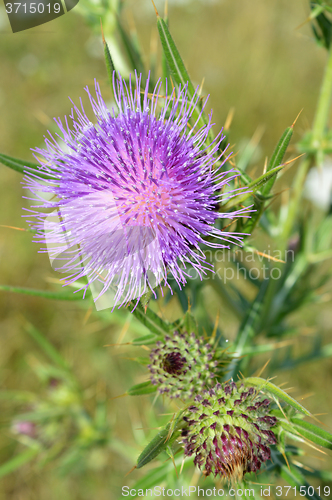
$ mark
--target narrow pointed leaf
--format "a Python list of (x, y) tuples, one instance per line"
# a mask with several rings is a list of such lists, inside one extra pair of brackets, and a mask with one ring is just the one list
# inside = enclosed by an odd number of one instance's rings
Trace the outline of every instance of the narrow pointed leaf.
[(137, 468), (140, 468), (144, 466), (159, 455), (163, 450), (164, 452), (168, 443), (167, 439), (169, 434), (169, 424), (161, 430), (146, 447), (138, 458), (137, 463)]
[(242, 203), (255, 193), (257, 192), (261, 185), (265, 183), (284, 168), (285, 165), (279, 165), (254, 180), (249, 184), (247, 184), (245, 193), (239, 195), (232, 198), (222, 206), (222, 210), (225, 211), (241, 203)]
[(291, 421), (295, 428), (302, 436), (315, 443), (328, 449), (332, 449), (332, 434), (325, 430), (311, 423), (302, 420), (298, 418), (291, 418)]
[(172, 75), (176, 83), (182, 87), (186, 86), (188, 83), (188, 90), (189, 94), (194, 96), (195, 90), (189, 76), (179, 52), (170, 33), (167, 25), (163, 19), (158, 16), (157, 19), (157, 25), (162, 46), (165, 57), (170, 69)]
[(153, 344), (157, 342), (157, 341), (161, 339), (161, 337), (154, 334), (150, 334), (143, 336), (136, 339), (131, 343), (136, 346), (137, 346)]
[(0, 478), (5, 476), (10, 473), (14, 472), (18, 469), (25, 464), (29, 462), (36, 457), (39, 452), (39, 448), (30, 448), (17, 455), (12, 459), (1, 465), (0, 466)]
[(146, 77), (145, 70), (141, 55), (136, 40), (132, 36), (128, 35), (126, 31), (123, 27), (121, 22), (119, 18), (117, 23), (119, 32), (123, 43), (127, 53), (128, 58), (130, 62), (132, 70), (136, 70), (138, 74), (142, 73), (144, 79)]
[(44, 335), (43, 335), (32, 325), (28, 323), (26, 326), (26, 330), (29, 334), (39, 345), (44, 352), (50, 359), (54, 363), (60, 367), (68, 371), (68, 365), (66, 361)]
[(150, 394), (156, 392), (157, 389), (156, 386), (151, 383), (151, 381), (147, 381), (133, 386), (127, 391), (127, 394), (131, 396), (137, 396)]
[(258, 377), (250, 377), (243, 380), (243, 383), (247, 385), (252, 385), (271, 394), (272, 394), (283, 401), (287, 403), (298, 411), (308, 416), (311, 416), (311, 413), (307, 410), (299, 403), (291, 397), (285, 392), (281, 389), (275, 385), (268, 381)]
[[(195, 90), (185, 66), (165, 21), (158, 15), (157, 18), (157, 26), (164, 54), (172, 77), (175, 83), (183, 88), (187, 85), (188, 91), (188, 95), (190, 98), (194, 96)], [(203, 112), (200, 117), (197, 127), (200, 128), (207, 124), (208, 122), (207, 118), (204, 112)], [(200, 115), (201, 107), (200, 101), (193, 113), (193, 120), (196, 121)], [(213, 140), (213, 134), (210, 130), (208, 139), (211, 143)]]
[(143, 451), (139, 457), (137, 461), (137, 469), (142, 467), (158, 456), (161, 452), (166, 450), (166, 447), (171, 445), (178, 436), (179, 432), (179, 421), (182, 415), (183, 411), (180, 411), (177, 415), (175, 419), (167, 424), (152, 440), (146, 447)]
[(48, 179), (55, 179), (52, 175), (43, 170), (41, 166), (33, 162), (28, 161), (15, 158), (9, 156), (4, 154), (0, 154), (0, 163), (22, 174), (26, 173), (37, 174), (39, 178)]
[[(293, 134), (293, 127), (288, 127), (282, 135), (273, 153), (267, 168), (267, 172), (273, 169), (282, 163), (285, 154)], [(266, 196), (270, 193), (276, 179), (276, 175), (270, 179), (262, 188), (262, 194)]]
[[(0, 291), (6, 291), (14, 293), (18, 293), (33, 296), (37, 296), (42, 297), (47, 299), (72, 301), (83, 300), (82, 293), (78, 292), (74, 293), (75, 292), (55, 292), (43, 290), (32, 289), (28, 288), (11, 286), (7, 285), (0, 285)], [(88, 295), (86, 292), (86, 298)]]
[(106, 68), (108, 76), (108, 77), (112, 91), (114, 92), (113, 85), (113, 74), (115, 70), (115, 68), (107, 42), (105, 39), (104, 34), (102, 29), (102, 36), (104, 47), (104, 52)]

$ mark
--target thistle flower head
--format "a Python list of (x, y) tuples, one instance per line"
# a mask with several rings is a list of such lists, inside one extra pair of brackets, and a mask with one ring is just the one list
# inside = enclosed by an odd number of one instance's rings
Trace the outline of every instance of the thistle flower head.
[(205, 391), (196, 397), (193, 405), (189, 407), (184, 417), (186, 424), (182, 432), (182, 440), (187, 456), (195, 455), (194, 462), (206, 475), (215, 474), (231, 482), (240, 481), (247, 472), (257, 472), (260, 468), (262, 463), (270, 459), (271, 455), (269, 445), (276, 444), (276, 437), (270, 429), (277, 423), (277, 419), (269, 414), (270, 401), (261, 395), (253, 388), (244, 388), (243, 384), (238, 388), (235, 382), (222, 385), (218, 383), (214, 388)]
[(14, 422), (12, 426), (12, 430), (15, 434), (20, 435), (24, 435), (29, 437), (34, 438), (37, 436), (37, 430), (36, 425), (34, 422), (23, 420), (19, 420)]
[[(148, 80), (145, 89), (141, 92), (141, 77), (137, 77), (134, 85), (114, 76), (114, 92), (117, 109), (109, 111), (102, 98), (99, 86), (96, 82), (96, 99), (87, 91), (95, 117), (96, 124), (90, 121), (81, 105), (80, 109), (74, 105), (69, 120), (55, 119), (60, 131), (59, 140), (50, 134), (45, 139), (46, 149), (34, 149), (40, 166), (40, 176), (31, 174), (25, 177), (26, 186), (39, 202), (29, 214), (32, 218), (29, 222), (35, 231), (35, 241), (48, 244), (40, 251), (48, 251), (54, 269), (68, 274), (65, 285), (84, 277), (88, 278), (84, 290), (91, 284), (95, 301), (108, 293), (106, 302), (100, 308), (121, 305), (141, 296), (158, 285), (168, 285), (167, 274), (171, 274), (181, 288), (186, 283), (188, 266), (194, 268), (200, 277), (213, 267), (207, 261), (201, 247), (203, 243), (216, 248), (228, 247), (230, 243), (239, 243), (243, 235), (221, 231), (213, 225), (220, 217), (230, 218), (246, 214), (246, 209), (226, 214), (218, 212), (218, 204), (225, 196), (224, 189), (237, 173), (223, 171), (218, 148), (223, 138), (221, 131), (212, 144), (206, 147), (206, 140), (212, 125), (210, 116), (207, 124), (197, 131), (193, 115), (199, 100), (198, 92), (191, 99), (185, 86), (176, 93), (167, 91), (163, 99), (159, 97), (161, 81), (150, 95)], [(45, 181), (40, 178), (45, 175), (50, 177)], [(229, 189), (226, 198), (233, 196)], [(51, 214), (43, 210), (54, 209)]]
[(157, 342), (156, 348), (151, 351), (149, 368), (151, 382), (159, 387), (157, 389), (160, 394), (166, 394), (171, 398), (180, 398), (183, 400), (188, 400), (208, 386), (211, 382), (219, 373), (218, 364), (213, 347), (206, 342), (204, 338), (197, 338), (193, 332), (191, 335), (174, 332), (173, 337), (165, 336), (164, 342)]

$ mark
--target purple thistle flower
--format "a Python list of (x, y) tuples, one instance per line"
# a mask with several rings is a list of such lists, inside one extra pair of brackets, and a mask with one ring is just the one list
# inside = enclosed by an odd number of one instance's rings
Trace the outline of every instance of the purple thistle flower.
[[(54, 269), (69, 274), (65, 285), (86, 277), (85, 291), (90, 284), (96, 302), (104, 293), (108, 300), (100, 308), (126, 304), (159, 285), (169, 286), (166, 273), (171, 273), (181, 289), (190, 275), (188, 268), (193, 267), (201, 278), (208, 270), (213, 271), (201, 248), (202, 243), (214, 248), (229, 248), (229, 244), (241, 242), (243, 234), (222, 231), (213, 226), (218, 219), (249, 215), (246, 208), (227, 214), (218, 212), (219, 203), (234, 195), (235, 190), (222, 193), (237, 175), (236, 171), (223, 172), (218, 149), (223, 137), (221, 131), (209, 147), (205, 143), (212, 125), (210, 113), (208, 124), (197, 131), (188, 125), (199, 99), (197, 91), (191, 99), (185, 86), (176, 94), (167, 92), (161, 110), (157, 111), (161, 81), (157, 84), (151, 97), (148, 93), (149, 80), (142, 96), (141, 89), (141, 78), (136, 76), (135, 89), (130, 78), (128, 87), (120, 76), (115, 82), (115, 75), (113, 82), (117, 112), (108, 110), (101, 96), (99, 86), (96, 82), (96, 101), (86, 88), (97, 123), (90, 123), (81, 103), (81, 110), (74, 105), (70, 115), (72, 122), (71, 128), (66, 117), (64, 125), (59, 118), (55, 120), (62, 134), (59, 141), (52, 136), (45, 138), (46, 149), (34, 149), (38, 162), (43, 157), (40, 173), (51, 177), (46, 181), (37, 175), (29, 174), (25, 177), (25, 187), (32, 192), (39, 203), (33, 207), (43, 211), (29, 210), (33, 220), (28, 221), (36, 233), (33, 240), (48, 246), (40, 250), (48, 253)], [(52, 213), (43, 210), (54, 209)]]

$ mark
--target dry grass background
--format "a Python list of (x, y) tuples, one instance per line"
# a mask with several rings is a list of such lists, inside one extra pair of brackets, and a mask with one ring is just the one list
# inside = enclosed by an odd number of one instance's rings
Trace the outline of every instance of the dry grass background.
[[(262, 168), (265, 156), (270, 154), (282, 131), (293, 122), (300, 109), (304, 108), (295, 131), (295, 140), (300, 138), (312, 120), (326, 56), (324, 51), (315, 45), (308, 27), (296, 29), (308, 16), (308, 2), (304, 0), (234, 0), (178, 2), (174, 0), (169, 6), (170, 28), (193, 79), (198, 85), (205, 76), (204, 94), (210, 93), (209, 107), (213, 108), (217, 128), (222, 126), (231, 107), (235, 108), (231, 139), (235, 150), (244, 146), (243, 139), (249, 139), (258, 127), (264, 127), (264, 132), (255, 159), (258, 168)], [(70, 109), (69, 96), (75, 101), (84, 96), (83, 87), (98, 78), (106, 99), (110, 98), (102, 52), (83, 19), (73, 11), (49, 24), (16, 34), (11, 32), (2, 6), (0, 12), (0, 151), (10, 155), (30, 159), (30, 148), (40, 146), (52, 118), (68, 114)], [(39, 385), (29, 367), (31, 357), (43, 358), (23, 329), (28, 320), (47, 336), (73, 366), (73, 370), (84, 388), (91, 391), (91, 406), (100, 387), (104, 387), (109, 398), (123, 393), (133, 381), (138, 381), (143, 372), (121, 357), (127, 355), (126, 351), (117, 352), (103, 346), (116, 340), (122, 328), (117, 322), (107, 324), (95, 314), (84, 321), (86, 312), (73, 303), (58, 302), (0, 292), (0, 372), (3, 389), (39, 390)], [(83, 476), (60, 477), (52, 464), (42, 471), (31, 465), (6, 478), (0, 489), (0, 500), (107, 500), (118, 497), (118, 487), (128, 482), (123, 475), (132, 467), (130, 462), (114, 452), (108, 456), (106, 465)], [(57, 277), (50, 267), (47, 256), (38, 254), (30, 234), (0, 227), (0, 283), (27, 287), (44, 288), (51, 287), (47, 279)], [(307, 404), (313, 413), (332, 413), (332, 404), (328, 395), (331, 391), (332, 364), (330, 359), (313, 363), (292, 373), (284, 372), (278, 376), (277, 382), (287, 381), (296, 388), (295, 395), (314, 392)], [(114, 427), (114, 434), (139, 451), (144, 435), (134, 429), (146, 423), (144, 414), (149, 411), (148, 398), (140, 400), (119, 399), (110, 402), (110, 421)], [(23, 227), (22, 206), (29, 206), (22, 198), (21, 176), (0, 165), (0, 224)], [(149, 0), (127, 0), (124, 15), (133, 15), (140, 40), (148, 54), (152, 37), (156, 36), (154, 12)], [(329, 305), (316, 305), (291, 319), (305, 333), (307, 327), (315, 326), (329, 338), (332, 313)], [(234, 332), (238, 322), (208, 287), (204, 296), (212, 317), (220, 310), (220, 325), (224, 331)], [(0, 464), (20, 449), (8, 431), (9, 409), (4, 405), (1, 411)], [(176, 319), (181, 312), (175, 298), (162, 312), (169, 319)], [(328, 423), (332, 427), (331, 417), (320, 417)], [(163, 7), (160, 1), (156, 4), (162, 13)]]

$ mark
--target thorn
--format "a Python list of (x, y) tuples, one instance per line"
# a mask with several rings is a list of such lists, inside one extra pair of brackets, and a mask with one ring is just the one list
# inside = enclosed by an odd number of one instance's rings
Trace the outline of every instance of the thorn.
[(118, 339), (117, 342), (118, 345), (121, 345), (121, 343), (125, 336), (130, 326), (132, 316), (130, 316), (130, 319), (126, 321), (121, 331)]
[(21, 231), (28, 231), (27, 229), (15, 227), (13, 226), (4, 225), (0, 225), (0, 227), (9, 228)]
[(270, 361), (270, 359), (269, 359), (260, 370), (256, 376), (257, 377), (261, 377), (262, 374), (265, 369), (269, 363)]
[(303, 464), (295, 460), (292, 460), (292, 463), (298, 467), (308, 471), (309, 472), (316, 472), (310, 467), (306, 466)]
[(174, 457), (174, 456), (170, 447), (168, 447), (170, 451), (170, 457), (173, 463), (174, 468), (176, 473), (177, 478), (179, 478), (179, 476), (175, 462)]
[(157, 427), (152, 428), (150, 427), (142, 427), (134, 429), (135, 430), (159, 430), (162, 428), (159, 426)]
[(133, 468), (129, 470), (131, 471), (127, 472), (127, 474), (123, 477), (126, 477), (138, 467), (136, 465), (132, 467)]
[(285, 261), (264, 253), (257, 250), (258, 249), (254, 249), (250, 251), (254, 253), (255, 253), (270, 260), (277, 262), (285, 263)]
[(312, 392), (311, 393), (307, 393), (299, 398), (299, 399), (303, 400), (308, 398), (314, 395), (316, 393)]
[(111, 401), (112, 400), (118, 399), (124, 397), (128, 395), (128, 393), (124, 393), (124, 394), (110, 398), (109, 400)]
[(92, 307), (90, 306), (85, 315), (83, 321), (83, 322), (84, 327), (87, 323), (91, 315), (92, 311)]
[(229, 112), (228, 112), (224, 126), (224, 130), (227, 131), (229, 130), (234, 116), (235, 110), (235, 108), (233, 107), (231, 108), (230, 108)]
[(124, 343), (118, 344), (120, 343), (108, 344), (102, 346), (104, 347), (113, 347), (118, 346), (131, 345), (134, 343), (130, 342), (126, 342), (128, 343)]
[(265, 157), (264, 167), (263, 171), (263, 175), (265, 175), (267, 171), (268, 157)]
[(167, 19), (168, 17), (168, 0), (165, 1), (164, 14), (164, 18)]
[(103, 44), (106, 45), (106, 41), (104, 35), (102, 23), (102, 18), (100, 18), (101, 31)]
[(284, 450), (280, 450), (286, 463), (289, 470), (290, 472), (290, 468), (288, 460)]
[(203, 86), (205, 81), (205, 77), (203, 77), (201, 84), (199, 88), (198, 94), (200, 97), (203, 89)]
[(171, 75), (170, 78), (172, 86), (172, 92), (171, 96), (173, 93), (173, 91), (176, 98), (176, 95), (174, 83)]
[(283, 165), (285, 166), (293, 162), (294, 161), (295, 161), (306, 154), (307, 153), (304, 153), (300, 155), (282, 164)]
[(297, 121), (304, 108), (302, 108), (295, 119), (292, 125), (291, 124), (291, 128), (293, 128)]
[(276, 400), (278, 399), (274, 397), (274, 399), (277, 405), (285, 418), (288, 424), (290, 424), (290, 423), (280, 404), (278, 400)]
[(218, 310), (215, 322), (213, 331), (211, 337), (212, 340), (216, 335), (216, 334), (218, 327), (219, 320), (220, 314), (220, 310)]
[[(166, 96), (162, 95), (156, 95), (152, 93), (148, 93), (147, 96), (150, 98), (154, 97), (156, 98), (157, 96), (158, 100), (160, 98), (166, 98)], [(145, 90), (141, 90), (140, 92), (143, 96), (143, 93), (145, 96)]]
[(161, 18), (160, 17), (154, 2), (155, 1), (151, 0), (156, 14), (157, 18)]

